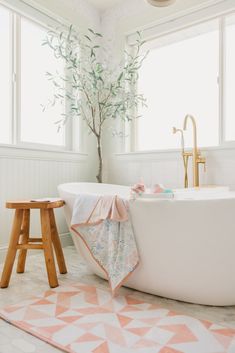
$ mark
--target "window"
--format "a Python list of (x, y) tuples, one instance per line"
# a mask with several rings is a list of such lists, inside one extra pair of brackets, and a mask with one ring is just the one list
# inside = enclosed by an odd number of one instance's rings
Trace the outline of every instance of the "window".
[[(150, 51), (140, 70), (138, 89), (147, 99), (148, 108), (140, 108), (139, 114), (143, 117), (138, 119), (134, 125), (131, 145), (135, 151), (159, 150), (179, 148), (179, 140), (172, 135), (172, 127), (182, 128), (184, 117), (189, 113), (196, 118), (198, 129), (198, 143), (200, 147), (235, 145), (235, 45), (235, 13), (230, 13), (183, 29), (173, 23), (168, 23), (172, 30), (169, 34), (159, 34), (157, 38), (149, 40), (145, 43), (144, 51)], [(186, 146), (192, 145), (191, 132), (185, 131)], [(165, 23), (163, 29), (167, 27)]]
[(5, 143), (10, 143), (11, 139), (11, 83), (12, 79), (11, 74), (11, 19), (10, 12), (6, 9), (0, 5), (0, 41), (1, 45), (0, 66), (0, 97), (1, 106), (0, 123), (1, 127), (0, 132), (0, 142)]
[(47, 34), (47, 30), (32, 22), (23, 18), (21, 20), (21, 65), (20, 94), (21, 98), (20, 111), (20, 140), (24, 142), (63, 146), (65, 143), (64, 129), (61, 129), (58, 133), (55, 122), (59, 120), (61, 115), (64, 111), (64, 105), (56, 105), (43, 111), (42, 105), (47, 103), (48, 99), (53, 99), (53, 87), (52, 82), (47, 80), (46, 72), (54, 73), (59, 71), (63, 76), (63, 63), (58, 61), (54, 56), (52, 50), (47, 46), (41, 46)]
[(143, 150), (175, 148), (179, 146), (179, 140), (172, 136), (172, 126), (181, 127), (184, 117), (188, 114), (192, 115), (197, 119), (198, 133), (198, 142), (199, 146), (211, 146), (218, 145), (219, 139), (219, 88), (218, 84), (219, 68), (219, 22), (217, 20), (180, 31), (153, 42), (151, 50), (140, 71), (139, 89), (147, 99), (148, 108), (142, 111), (143, 118), (140, 118), (138, 122), (138, 149)]
[(225, 118), (225, 137), (224, 135), (226, 141), (235, 141), (235, 15), (230, 15), (225, 20), (225, 87), (224, 91), (225, 95), (225, 104), (224, 108)]
[[(64, 76), (65, 64), (55, 58), (53, 50), (42, 44), (47, 35), (48, 25), (43, 26), (40, 16), (40, 24), (17, 13), (3, 6), (0, 6), (0, 42), (1, 46), (0, 65), (0, 103), (1, 109), (0, 122), (1, 126), (0, 133), (0, 143), (25, 146), (46, 147), (51, 147), (57, 149), (69, 149), (72, 143), (67, 141), (72, 134), (67, 130), (72, 128), (67, 125), (58, 131), (57, 125), (54, 123), (61, 119), (61, 114), (65, 113), (65, 102), (50, 107), (47, 102), (53, 99), (54, 91), (52, 82), (48, 80), (46, 73), (57, 73)], [(42, 106), (48, 106), (45, 111)]]

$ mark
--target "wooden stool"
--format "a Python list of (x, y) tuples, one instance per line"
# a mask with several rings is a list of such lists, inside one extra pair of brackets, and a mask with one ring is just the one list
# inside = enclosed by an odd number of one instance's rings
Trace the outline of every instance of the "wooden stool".
[[(58, 208), (64, 206), (64, 201), (60, 200), (45, 202), (19, 201), (6, 203), (6, 208), (15, 209), (15, 213), (13, 225), (7, 254), (2, 275), (0, 286), (4, 288), (8, 287), (15, 259), (17, 250), (20, 250), (17, 267), (17, 273), (24, 273), (27, 250), (32, 249), (43, 249), (44, 251), (45, 260), (49, 284), (53, 288), (58, 286), (58, 282), (55, 265), (53, 250), (54, 247), (60, 273), (63, 274), (67, 273), (66, 266), (61, 245), (56, 225), (54, 213), (54, 208)], [(42, 234), (42, 238), (31, 238), (29, 234), (30, 224), (30, 209), (40, 209), (41, 226)]]

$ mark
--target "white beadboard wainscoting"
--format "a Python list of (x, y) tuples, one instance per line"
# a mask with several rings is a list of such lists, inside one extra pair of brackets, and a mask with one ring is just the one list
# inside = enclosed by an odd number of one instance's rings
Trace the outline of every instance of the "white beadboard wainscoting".
[[(65, 152), (54, 152), (42, 151), (10, 147), (0, 147), (0, 235), (0, 263), (4, 259), (7, 246), (9, 239), (14, 212), (13, 210), (5, 209), (5, 204), (6, 200), (25, 200), (35, 198), (54, 197), (58, 197), (57, 185), (67, 182), (86, 181), (91, 181), (94, 174), (95, 176), (95, 165), (87, 154), (81, 154)], [(62, 243), (66, 245), (71, 243), (71, 239), (65, 221), (62, 209), (60, 209), (55, 212), (59, 232), (62, 237)], [(39, 214), (36, 210), (32, 211), (31, 228), (31, 234), (35, 236), (41, 233), (39, 218)]]
[[(167, 187), (176, 188), (180, 188), (184, 187), (184, 169), (180, 150), (175, 151), (171, 151), (135, 153), (130, 153), (124, 154), (120, 153), (110, 157), (106, 165), (106, 180), (110, 183), (127, 185), (131, 185), (137, 182), (141, 178), (143, 179), (147, 186), (151, 187), (152, 184), (157, 183), (162, 183)], [(206, 170), (204, 173), (204, 167), (200, 166), (200, 181), (201, 185), (224, 185), (229, 186), (231, 190), (235, 190), (235, 148), (217, 148), (201, 149), (202, 155), (206, 157)], [(191, 187), (192, 185), (192, 167), (189, 163), (189, 181)]]

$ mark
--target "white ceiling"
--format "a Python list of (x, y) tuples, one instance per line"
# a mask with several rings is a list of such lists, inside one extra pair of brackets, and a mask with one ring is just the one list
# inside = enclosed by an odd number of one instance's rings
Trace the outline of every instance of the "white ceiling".
[(119, 3), (123, 2), (125, 0), (88, 0), (91, 4), (100, 10), (103, 11), (116, 5)]

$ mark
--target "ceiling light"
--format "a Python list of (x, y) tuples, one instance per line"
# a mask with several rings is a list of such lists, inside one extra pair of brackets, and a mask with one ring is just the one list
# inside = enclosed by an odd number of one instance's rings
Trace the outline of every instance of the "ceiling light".
[(153, 6), (160, 7), (168, 6), (174, 3), (176, 1), (174, 0), (147, 0), (147, 2)]

